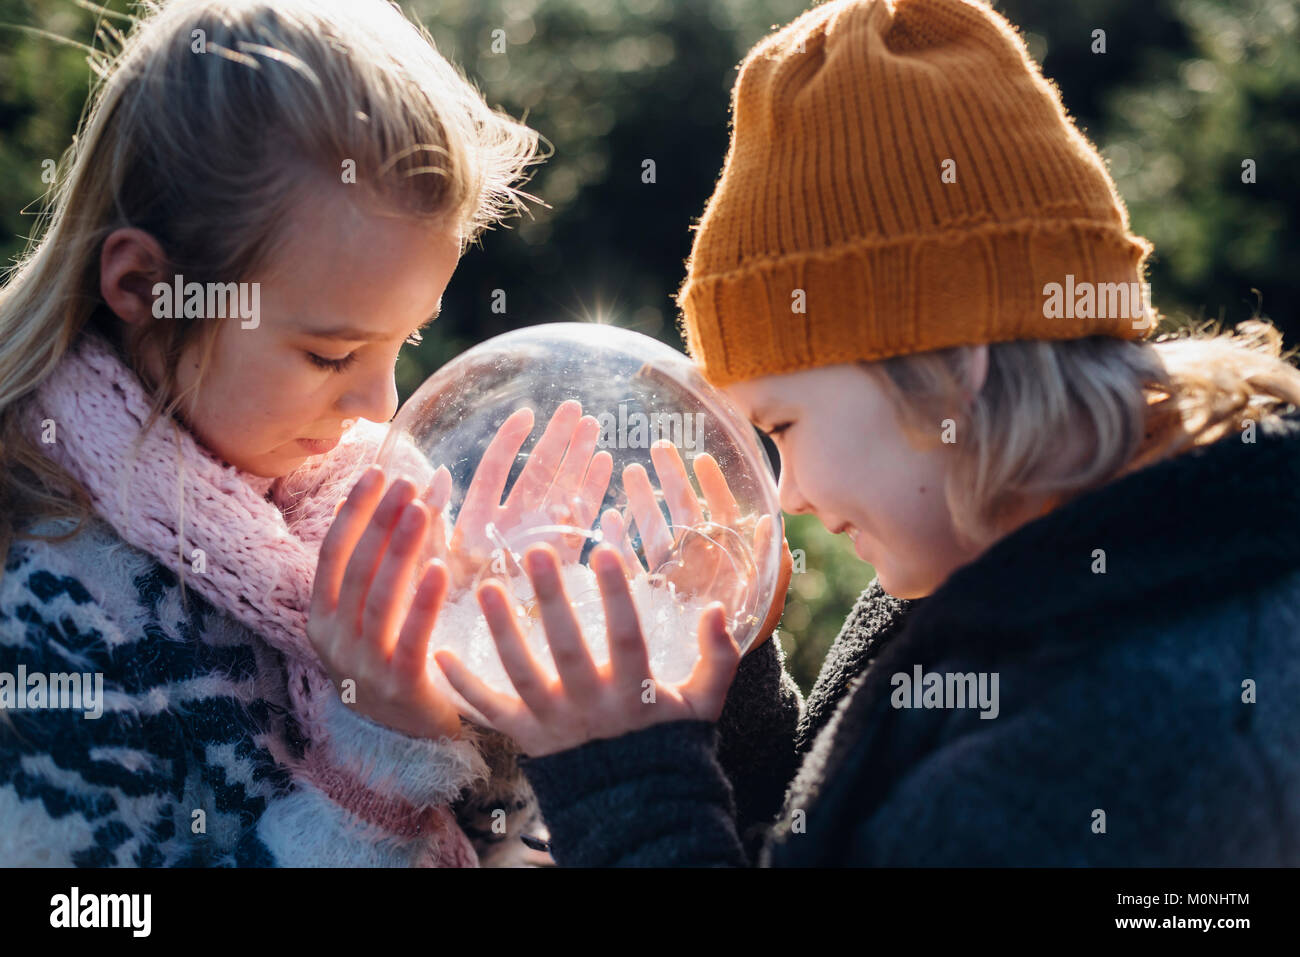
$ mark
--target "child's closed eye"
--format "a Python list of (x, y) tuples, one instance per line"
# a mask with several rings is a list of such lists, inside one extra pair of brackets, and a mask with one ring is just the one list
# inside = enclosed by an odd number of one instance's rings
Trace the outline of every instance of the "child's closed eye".
[(340, 372), (347, 368), (356, 360), (357, 354), (354, 352), (340, 359), (330, 359), (311, 352), (304, 353), (312, 364), (319, 368), (335, 372)]
[[(336, 372), (340, 372), (349, 367), (357, 359), (357, 353), (353, 352), (339, 359), (331, 359), (309, 351), (305, 353), (310, 361), (319, 368)], [(419, 345), (423, 341), (420, 332), (416, 331), (404, 341), (404, 345)]]

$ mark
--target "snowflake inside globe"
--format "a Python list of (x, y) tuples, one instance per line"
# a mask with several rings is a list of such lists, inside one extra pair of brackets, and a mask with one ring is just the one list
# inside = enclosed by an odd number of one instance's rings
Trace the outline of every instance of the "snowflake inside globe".
[[(698, 657), (698, 619), (708, 604), (722, 602), (733, 637), (744, 651), (754, 639), (776, 590), (781, 554), (779, 506), (772, 470), (751, 426), (719, 392), (707, 384), (686, 356), (649, 337), (605, 324), (561, 323), (533, 327), (496, 337), (469, 350), (433, 374), (398, 412), (377, 458), (390, 479), (409, 477), (440, 516), (426, 543), (426, 557), (442, 558), (452, 575), (429, 649), (450, 648), (473, 673), (498, 691), (513, 693), (474, 593), (479, 584), (493, 577), (505, 585), (536, 661), (556, 675), (522, 556), (534, 543), (547, 542), (561, 558), (563, 583), (596, 664), (609, 661), (601, 594), (586, 559), (601, 541), (615, 545), (623, 559), (655, 678), (670, 683), (686, 679)], [(430, 673), (464, 710), (470, 710), (430, 659)]]

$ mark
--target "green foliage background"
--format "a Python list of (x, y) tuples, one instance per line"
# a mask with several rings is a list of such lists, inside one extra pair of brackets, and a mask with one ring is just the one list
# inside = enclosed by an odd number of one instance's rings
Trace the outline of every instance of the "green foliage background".
[[(488, 235), (464, 260), (450, 286), (436, 332), (398, 364), (399, 387), (404, 398), (436, 367), (475, 342), (526, 324), (598, 317), (646, 332), (680, 347), (672, 305), (695, 222), (717, 178), (727, 146), (729, 93), (738, 63), (754, 41), (807, 8), (804, 0), (410, 0), (401, 4), (428, 26), (442, 52), (461, 65), (491, 103), (527, 120), (547, 138), (554, 151), (529, 188), (549, 205)], [(1300, 237), (1295, 221), (1300, 195), (1300, 0), (1003, 0), (995, 4), (1016, 24), (1085, 132), (1100, 146), (1130, 207), (1134, 228), (1157, 244), (1151, 275), (1156, 305), (1180, 321), (1211, 317), (1235, 324), (1261, 307), (1293, 341), (1299, 333)], [(21, 251), (43, 192), (43, 160), (56, 160), (69, 145), (91, 83), (84, 51), (41, 35), (41, 31), (103, 47), (96, 24), (126, 25), (67, 0), (0, 0), (0, 23), (25, 27), (0, 29), (0, 250), (7, 262)], [(832, 538), (809, 516), (788, 521), (791, 547), (804, 549), (807, 570), (794, 578), (782, 633), (797, 679), (808, 689), (852, 601), (873, 575), (843, 539)], [(509, 314), (490, 313), (491, 289), (507, 289)], [(642, 160), (656, 160), (657, 183), (641, 183)], [(492, 30), (506, 30), (507, 52), (492, 53)], [(1240, 181), (1245, 158), (1256, 161), (1257, 183)], [(1105, 30), (1106, 53), (1093, 53), (1094, 30)], [(126, 0), (109, 0), (109, 11), (127, 12)]]

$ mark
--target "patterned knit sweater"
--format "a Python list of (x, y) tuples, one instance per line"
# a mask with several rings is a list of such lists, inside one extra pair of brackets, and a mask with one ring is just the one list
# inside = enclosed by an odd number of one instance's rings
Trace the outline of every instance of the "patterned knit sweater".
[[(0, 681), (6, 675), (102, 674), (102, 716), (87, 718), (82, 710), (8, 707), (0, 710), (0, 866), (416, 866), (428, 863), (429, 841), (381, 832), (288, 771), (306, 744), (290, 709), (284, 656), (189, 588), (183, 601), (177, 576), (146, 554), (122, 542), (107, 524), (94, 520), (82, 534), (62, 543), (20, 539), (10, 549), (0, 581)], [(478, 752), (460, 768), (432, 759), (434, 744), (383, 729), (334, 700), (328, 719), (333, 746), (362, 774), (398, 784), (400, 794), (418, 805), (454, 803), (484, 865), (550, 863), (518, 840), (525, 831), (545, 838), (530, 791), (515, 768), (511, 750), (499, 735), (464, 725)], [(71, 528), (50, 521), (40, 531)]]
[[(255, 634), (188, 588), (184, 606), (177, 577), (151, 557), (123, 542), (106, 523), (94, 520), (81, 535), (61, 543), (19, 539), (11, 548), (0, 581), (0, 674), (103, 674), (103, 715), (94, 719), (72, 710), (0, 710), (0, 866), (415, 866), (422, 863), (422, 843), (380, 833), (287, 771), (286, 759), (302, 755), (304, 740), (290, 710), (284, 657)], [(329, 712), (331, 742), (353, 763), (390, 782), (395, 773), (410, 800), (451, 805), (482, 866), (550, 866), (551, 858), (520, 839), (549, 837), (512, 742), (497, 733), (464, 722), (463, 737), (473, 741), (481, 761), (450, 774), (423, 774), (435, 745), (385, 730), (334, 701)], [(797, 765), (793, 738), (803, 703), (774, 639), (747, 656), (729, 694), (720, 725), (721, 765), (737, 798), (736, 822), (754, 843), (777, 808), (781, 792), (760, 786), (767, 780), (788, 780)], [(49, 521), (36, 530), (53, 532), (72, 527)]]

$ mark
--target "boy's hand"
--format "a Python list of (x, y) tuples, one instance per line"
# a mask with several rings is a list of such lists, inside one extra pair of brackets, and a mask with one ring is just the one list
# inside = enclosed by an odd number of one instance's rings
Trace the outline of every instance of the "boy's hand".
[(483, 455), (468, 488), (449, 539), (443, 527), (442, 510), (451, 496), (451, 477), (444, 466), (436, 472), (426, 497), (438, 525), (433, 541), (434, 554), (446, 559), (457, 587), (465, 587), (502, 551), (502, 532), (513, 538), (511, 550), (524, 545), (516, 540), (523, 536), (529, 543), (550, 542), (566, 562), (576, 562), (588, 538), (572, 532), (542, 530), (528, 536), (529, 528), (564, 527), (588, 530), (593, 526), (612, 473), (612, 458), (607, 451), (595, 451), (601, 428), (595, 417), (582, 415), (580, 403), (570, 400), (560, 404), (534, 448), (504, 504), (500, 504), (512, 465), (533, 427), (533, 411), (523, 407), (506, 419)]
[(540, 756), (566, 750), (596, 738), (609, 738), (663, 722), (687, 719), (718, 720), (741, 655), (726, 628), (726, 618), (720, 603), (709, 606), (700, 618), (698, 637), (701, 655), (688, 679), (676, 686), (664, 685), (651, 677), (645, 642), (628, 586), (627, 572), (615, 549), (603, 544), (592, 551), (590, 566), (597, 576), (605, 612), (610, 662), (598, 667), (593, 662), (561, 580), (558, 557), (548, 544), (530, 547), (524, 561), (535, 592), (558, 677), (551, 680), (529, 650), (506, 592), (499, 582), (487, 581), (478, 588), (478, 600), (494, 637), (502, 664), (519, 697), (494, 691), (468, 671), (452, 651), (439, 650), (434, 658), (454, 689), (496, 729), (512, 737), (529, 756)]
[[(663, 439), (651, 447), (652, 462), (661, 485), (672, 525), (665, 521), (646, 470), (639, 464), (630, 465), (622, 472), (631, 514), (639, 530), (650, 572), (663, 568), (666, 576), (683, 594), (718, 599), (733, 615), (747, 603), (747, 590), (757, 585), (757, 569), (742, 546), (748, 533), (741, 518), (739, 507), (716, 460), (706, 453), (696, 456), (692, 466), (710, 516), (706, 523), (701, 502), (694, 492), (678, 448)], [(791, 577), (792, 557), (783, 537), (781, 563), (774, 595), (763, 621), (745, 653), (754, 650), (773, 633), (781, 617)], [(609, 509), (600, 518), (603, 540), (615, 544), (630, 574), (645, 572), (627, 537), (627, 522), (617, 510)], [(753, 527), (755, 554), (763, 554), (771, 545), (773, 518), (764, 514)], [(746, 563), (737, 568), (737, 558)]]

